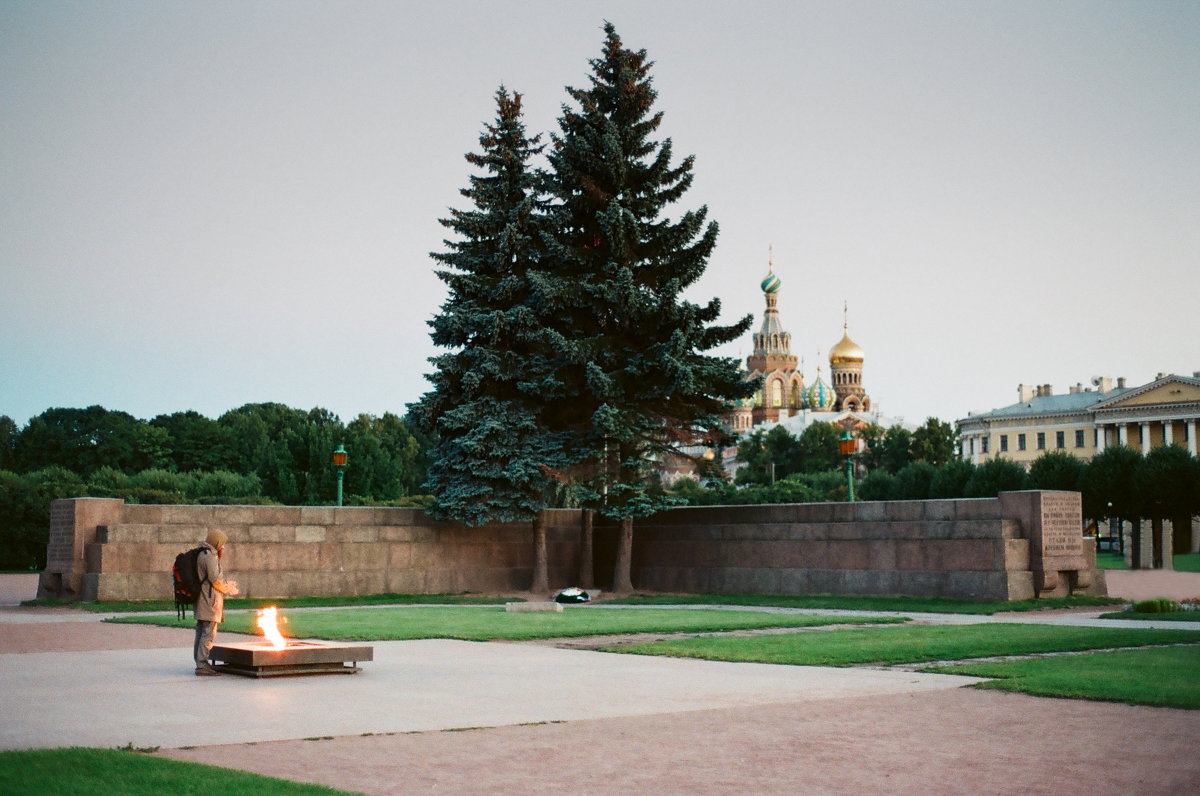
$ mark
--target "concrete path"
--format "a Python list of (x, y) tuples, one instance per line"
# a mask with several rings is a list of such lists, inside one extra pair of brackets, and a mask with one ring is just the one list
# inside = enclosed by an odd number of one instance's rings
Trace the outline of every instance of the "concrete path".
[[(375, 656), (358, 675), (257, 679), (228, 676), (197, 679), (189, 669), (186, 648), (0, 654), (0, 748), (91, 746), (177, 747), (315, 737), (410, 732), (673, 713), (729, 707), (905, 693), (962, 687), (970, 678), (898, 672), (744, 664), (608, 654), (534, 645), (427, 640), (374, 642)], [(186, 712), (199, 698), (213, 709)]]
[[(414, 641), (373, 643), (375, 657), (360, 674), (259, 680), (229, 676), (199, 679), (190, 673), (191, 630), (102, 623), (103, 616), (74, 610), (18, 608), (8, 605), (0, 613), (0, 749), (70, 746), (161, 748), (157, 754), (374, 794), (426, 792), (520, 794), (576, 792), (914, 794), (1065, 792), (1097, 796), (1188, 792), (1200, 777), (1200, 759), (1191, 753), (1200, 727), (1200, 712), (1031, 697), (963, 688), (972, 679), (894, 671), (740, 664), (615, 655), (532, 644)], [(988, 616), (921, 615), (927, 621), (1028, 621), (1114, 625), (1090, 612)]]

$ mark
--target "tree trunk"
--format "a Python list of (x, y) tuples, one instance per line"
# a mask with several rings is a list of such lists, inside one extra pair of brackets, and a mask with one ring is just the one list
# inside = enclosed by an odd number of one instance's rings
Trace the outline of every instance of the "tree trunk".
[(1152, 545), (1151, 558), (1151, 567), (1155, 569), (1164, 569), (1163, 550), (1164, 522), (1162, 516), (1156, 516), (1151, 519), (1151, 541)]
[(631, 577), (633, 527), (633, 518), (626, 518), (621, 520), (619, 527), (613, 582), (613, 592), (619, 594), (633, 592)]
[(594, 588), (594, 569), (593, 546), (594, 512), (586, 509), (581, 511), (580, 542), (579, 587), (585, 589)]
[(1191, 553), (1193, 540), (1193, 518), (1186, 514), (1181, 514), (1175, 518), (1172, 524), (1173, 532), (1171, 549), (1174, 555)]
[(547, 552), (545, 528), (545, 512), (539, 512), (532, 522), (534, 561), (532, 582), (530, 592), (543, 594), (549, 592)]

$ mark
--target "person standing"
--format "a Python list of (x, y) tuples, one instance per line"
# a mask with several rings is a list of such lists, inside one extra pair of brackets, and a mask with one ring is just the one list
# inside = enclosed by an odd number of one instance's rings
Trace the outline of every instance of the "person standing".
[(239, 593), (236, 582), (225, 578), (221, 565), (221, 560), (227, 540), (226, 534), (217, 528), (209, 531), (197, 560), (197, 571), (201, 585), (194, 611), (196, 622), (194, 649), (195, 675), (200, 676), (220, 675), (219, 671), (211, 665), (209, 655), (214, 643), (218, 624), (223, 620), (223, 602), (226, 595), (233, 596)]

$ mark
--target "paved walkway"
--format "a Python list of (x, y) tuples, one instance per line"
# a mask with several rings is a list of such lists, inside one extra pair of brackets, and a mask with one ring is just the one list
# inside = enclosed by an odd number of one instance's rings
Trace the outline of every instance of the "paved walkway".
[[(199, 682), (187, 665), (187, 649), (115, 650), (0, 655), (0, 715), (0, 748), (121, 745), (177, 747), (314, 737), (412, 732), (633, 716), (957, 688), (970, 681), (959, 677), (884, 671), (791, 667), (607, 654), (534, 645), (427, 640), (374, 642), (375, 658), (359, 675), (262, 679), (227, 676)], [(196, 697), (200, 687), (213, 709), (180, 715), (179, 711)]]
[[(1191, 751), (1200, 732), (1200, 712), (1045, 699), (964, 689), (970, 678), (893, 671), (778, 666), (615, 655), (529, 644), (414, 641), (373, 643), (375, 657), (359, 675), (256, 680), (236, 677), (196, 678), (189, 672), (190, 630), (101, 623), (103, 616), (70, 610), (12, 607), (1, 575), (0, 652), (0, 749), (72, 745), (160, 747), (160, 754), (369, 793), (470, 792), (537, 794), (563, 791), (687, 793), (1009, 793), (1050, 792), (1102, 794), (1187, 792), (1200, 777), (1200, 761)], [(948, 622), (1026, 621), (1113, 626), (1091, 611), (987, 617), (923, 614), (921, 620)], [(198, 701), (213, 708), (182, 717), (180, 709)]]

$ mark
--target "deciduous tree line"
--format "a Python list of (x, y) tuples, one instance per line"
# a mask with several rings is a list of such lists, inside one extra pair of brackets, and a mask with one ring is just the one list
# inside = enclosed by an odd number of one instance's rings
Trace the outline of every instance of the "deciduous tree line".
[(425, 502), (418, 494), (425, 477), (428, 439), (407, 421), (389, 412), (380, 417), (362, 414), (346, 425), (326, 409), (297, 410), (275, 402), (244, 405), (213, 420), (191, 411), (160, 415), (147, 422), (104, 407), (48, 409), (20, 429), (11, 418), (0, 416), (0, 568), (38, 568), (44, 564), (50, 501), (59, 498), (84, 496), (115, 497), (142, 503), (239, 503), (332, 504), (337, 484), (330, 456), (336, 444), (344, 444), (351, 456), (344, 483), (347, 503), (400, 505)]
[[(1126, 446), (1109, 447), (1086, 463), (1063, 451), (1046, 451), (1026, 469), (1007, 458), (994, 458), (978, 466), (954, 456), (955, 438), (948, 425), (932, 418), (912, 434), (897, 426), (885, 431), (871, 430), (863, 436), (873, 440), (857, 458), (867, 474), (855, 486), (858, 500), (911, 500), (992, 497), (1003, 491), (1042, 489), (1077, 491), (1082, 494), (1084, 518), (1097, 521), (1149, 520), (1154, 528), (1166, 518), (1181, 526), (1200, 513), (1200, 460), (1178, 444), (1153, 448), (1147, 455)], [(841, 430), (829, 423), (813, 423), (797, 438), (780, 426), (753, 432), (740, 442), (738, 459), (745, 464), (737, 471), (737, 486), (710, 480), (704, 486), (689, 478), (676, 483), (671, 492), (695, 505), (841, 501), (849, 497), (837, 444)]]

